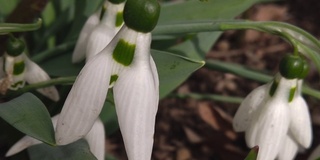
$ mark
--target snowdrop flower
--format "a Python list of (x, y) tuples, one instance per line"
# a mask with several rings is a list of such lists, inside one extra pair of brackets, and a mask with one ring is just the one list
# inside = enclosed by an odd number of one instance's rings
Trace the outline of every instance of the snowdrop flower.
[[(0, 81), (0, 89), (2, 94), (5, 94), (8, 89), (13, 90), (17, 90), (24, 87), (26, 82), (32, 84), (50, 80), (50, 78), (48, 74), (35, 63), (28, 58), (24, 51), (25, 47), (24, 43), (20, 40), (12, 37), (8, 41), (7, 46), (7, 50), (4, 55), (4, 56), (0, 58), (0, 70), (1, 74), (0, 75), (2, 79)], [(37, 89), (37, 91), (54, 101), (59, 101), (59, 95), (57, 89), (53, 86), (48, 87)]]
[(309, 160), (316, 160), (320, 158), (320, 145), (316, 147), (317, 148), (313, 150), (315, 151), (313, 151), (308, 159)]
[(77, 78), (66, 100), (57, 123), (56, 138), (58, 144), (63, 145), (73, 142), (86, 135), (99, 115), (106, 99), (108, 88), (113, 87), (114, 97), (117, 114), (128, 157), (131, 160), (149, 160), (151, 158), (155, 120), (159, 98), (159, 91), (158, 87), (159, 83), (156, 66), (150, 54), (151, 33), (157, 22), (159, 15), (160, 8), (157, 0), (128, 0), (124, 8), (124, 19), (125, 23), (110, 43), (99, 53), (87, 62)]
[[(90, 150), (93, 154), (99, 160), (104, 160), (105, 154), (105, 135), (104, 126), (101, 120), (97, 119), (94, 123), (94, 124), (90, 131), (84, 138), (88, 143)], [(13, 145), (6, 154), (6, 157), (8, 157), (18, 153), (25, 149), (34, 145), (41, 144), (42, 142), (29, 136), (25, 136)], [(59, 115), (55, 115), (57, 116), (52, 117), (52, 122), (54, 126), (56, 125)]]
[(294, 158), (299, 148), (306, 148), (310, 147), (312, 139), (312, 134), (310, 117), (307, 104), (301, 95), (302, 81), (301, 79), (307, 75), (308, 67), (307, 63), (299, 57), (293, 56), (286, 56), (280, 63), (280, 74), (277, 74), (275, 78), (272, 82), (259, 87), (251, 92), (244, 100), (237, 111), (233, 121), (233, 126), (236, 132), (245, 132), (246, 144), (251, 148), (257, 145), (259, 146), (258, 160), (271, 160), (277, 158), (280, 160), (286, 160)]
[(106, 9), (102, 9), (102, 10), (90, 16), (86, 22), (80, 33), (72, 58), (72, 62), (75, 63), (82, 61), (86, 57), (87, 61), (102, 50), (112, 39), (119, 30), (123, 24), (123, 17), (122, 19), (124, 4), (124, 0), (106, 0), (105, 5)]

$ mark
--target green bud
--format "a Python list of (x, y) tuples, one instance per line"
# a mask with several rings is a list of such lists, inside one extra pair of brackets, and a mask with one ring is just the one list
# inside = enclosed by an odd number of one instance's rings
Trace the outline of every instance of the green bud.
[(11, 56), (17, 56), (21, 54), (22, 54), (23, 50), (24, 52), (25, 46), (25, 45), (23, 41), (19, 39), (10, 37), (7, 42), (6, 45), (6, 52)]
[(303, 70), (304, 66), (304, 62), (303, 61), (299, 56), (291, 55), (286, 55), (280, 62), (279, 69), (282, 76), (288, 79), (293, 79), (298, 78), (301, 74)]
[(308, 75), (309, 69), (309, 65), (307, 61), (305, 60), (303, 60), (303, 66), (302, 71), (298, 77), (299, 79), (303, 79)]
[(158, 21), (159, 16), (160, 12), (160, 6), (157, 0), (128, 0), (125, 5), (124, 10), (124, 21), (127, 26), (132, 29), (139, 32), (145, 32), (143, 33), (151, 32), (155, 27)]
[(114, 4), (119, 4), (123, 2), (125, 2), (125, 0), (107, 0), (110, 2)]

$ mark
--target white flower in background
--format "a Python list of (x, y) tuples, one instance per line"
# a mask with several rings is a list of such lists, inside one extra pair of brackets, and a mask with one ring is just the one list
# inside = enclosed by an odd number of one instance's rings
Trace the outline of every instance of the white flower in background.
[[(93, 154), (98, 160), (104, 160), (105, 154), (105, 133), (104, 126), (101, 120), (97, 119), (89, 132), (84, 138), (88, 143), (90, 150)], [(13, 145), (6, 154), (6, 157), (8, 157), (18, 153), (25, 149), (34, 145), (41, 144), (42, 142), (29, 136), (25, 136)], [(57, 115), (51, 118), (54, 127), (55, 127), (58, 119), (59, 115)]]
[[(8, 89), (13, 90), (17, 90), (24, 87), (26, 82), (29, 84), (33, 84), (50, 80), (50, 78), (48, 74), (35, 63), (28, 58), (24, 51), (24, 44), (21, 40), (17, 39), (10, 38), (8, 43), (13, 46), (11, 46), (4, 55), (4, 56), (0, 58), (0, 88), (2, 94), (5, 94)], [(49, 86), (51, 87), (46, 87), (37, 89), (37, 91), (54, 101), (59, 101), (59, 95), (57, 89), (53, 86)], [(13, 47), (16, 45), (22, 45), (20, 46)]]
[(308, 160), (318, 160), (320, 157), (320, 145), (316, 147), (316, 150), (315, 148), (309, 157)]
[[(86, 135), (99, 115), (101, 111), (107, 96), (108, 88), (113, 87), (114, 99), (119, 123), (129, 160), (147, 160), (151, 159), (155, 121), (159, 98), (159, 81), (156, 66), (150, 54), (151, 32), (158, 20), (160, 7), (157, 1), (149, 0), (147, 1), (141, 0), (139, 1), (127, 1), (124, 10), (124, 17), (125, 23), (120, 30), (108, 45), (99, 53), (86, 63), (76, 80), (66, 100), (61, 112), (56, 128), (56, 139), (58, 144), (63, 145), (73, 142)], [(145, 22), (136, 24), (138, 22), (131, 17), (139, 17)]]
[(80, 33), (72, 58), (72, 62), (75, 63), (79, 62), (86, 58), (87, 61), (95, 55), (99, 53), (112, 39), (119, 30), (123, 24), (123, 17), (122, 19), (124, 4), (124, 0), (117, 2), (113, 2), (116, 0), (106, 0), (105, 5), (106, 9), (102, 9), (102, 10), (90, 16), (83, 27)]
[(279, 160), (293, 159), (297, 152), (299, 147), (307, 148), (311, 145), (312, 135), (310, 117), (307, 105), (301, 95), (301, 88), (302, 80), (292, 79), (287, 79), (278, 74), (273, 82), (257, 88), (250, 93), (241, 104), (233, 120), (233, 127), (238, 132), (245, 132), (246, 144), (251, 148), (257, 145), (259, 146), (258, 160), (274, 160), (277, 156)]

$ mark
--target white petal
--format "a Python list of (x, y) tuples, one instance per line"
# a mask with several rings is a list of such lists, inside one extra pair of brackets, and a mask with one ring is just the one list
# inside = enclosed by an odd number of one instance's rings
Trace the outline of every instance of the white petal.
[(88, 36), (98, 24), (100, 20), (99, 19), (99, 13), (101, 12), (99, 12), (90, 16), (85, 23), (81, 31), (75, 47), (72, 57), (72, 62), (75, 63), (82, 61), (85, 57), (87, 44), (89, 36)]
[(254, 114), (252, 123), (250, 127), (246, 130), (246, 134), (245, 136), (248, 147), (252, 148), (257, 145), (259, 146), (258, 160), (271, 160), (275, 159), (286, 136), (288, 130), (289, 124), (289, 118), (288, 107), (284, 101), (280, 101), (276, 99), (269, 99), (263, 107), (259, 108), (255, 114)]
[(86, 64), (80, 73), (75, 82), (66, 100), (59, 118), (57, 126), (56, 135), (57, 144), (64, 145), (75, 141), (85, 136), (90, 130), (101, 111), (106, 97), (109, 85), (112, 67), (112, 58), (110, 53), (101, 52)]
[(86, 57), (87, 61), (104, 49), (109, 43), (115, 35), (116, 34), (115, 30), (106, 25), (102, 23), (97, 26), (90, 35), (88, 39), (88, 42), (86, 52)]
[(308, 159), (309, 160), (315, 160), (320, 157), (320, 145), (313, 151)]
[(261, 104), (264, 99), (268, 97), (268, 93), (270, 86), (270, 84), (266, 84), (264, 85), (259, 87), (255, 89), (243, 100), (234, 117), (233, 122), (233, 127), (236, 132), (242, 132), (246, 130), (250, 125), (252, 120), (252, 114), (256, 111), (257, 107)]
[(300, 96), (299, 96), (295, 98), (294, 98), (292, 102), (289, 104), (289, 108), (291, 119), (290, 124), (290, 128), (289, 130), (292, 135), (292, 138), (298, 142), (301, 146), (305, 148), (309, 148), (311, 144), (312, 140), (312, 129), (310, 116), (309, 112), (308, 107), (304, 99)]
[(124, 141), (128, 157), (131, 160), (146, 160), (151, 159), (151, 154), (153, 146), (153, 139), (155, 122), (155, 118), (158, 106), (158, 97), (159, 97), (157, 81), (154, 80), (154, 76), (151, 69), (149, 49), (150, 45), (150, 35), (138, 35), (136, 50), (133, 64), (129, 68), (125, 68), (119, 77), (114, 87), (114, 95), (117, 114), (121, 131)]
[(25, 149), (29, 147), (37, 144), (41, 144), (42, 142), (29, 136), (25, 136), (12, 146), (6, 154), (5, 156), (8, 157), (18, 153)]
[(104, 160), (105, 154), (105, 133), (104, 126), (101, 120), (98, 118), (95, 122), (92, 128), (89, 133), (85, 136), (85, 138), (89, 144), (90, 150), (93, 154), (99, 160)]
[(287, 136), (283, 144), (283, 146), (282, 146), (278, 155), (278, 160), (293, 160), (296, 155), (298, 151), (298, 146), (295, 141), (290, 138), (290, 136)]
[[(50, 78), (49, 75), (41, 68), (35, 63), (26, 57), (25, 61), (26, 69), (25, 80), (30, 84), (32, 84), (46, 81), (51, 79)], [(37, 91), (54, 101), (58, 101), (59, 99), (59, 94), (57, 90), (54, 86), (49, 86), (51, 87), (48, 87), (37, 89)]]
[[(153, 77), (153, 78), (155, 85), (156, 90), (157, 88), (156, 92), (159, 93), (159, 79), (156, 65), (151, 55), (150, 58), (150, 64)], [(157, 103), (159, 100), (159, 96), (157, 96), (157, 101), (156, 99)]]
[(112, 2), (108, 1), (105, 2), (107, 7), (105, 14), (102, 19), (101, 22), (108, 26), (108, 27), (116, 32), (118, 32), (121, 27), (122, 26), (116, 26), (116, 23), (117, 15), (119, 12), (123, 12), (125, 2), (117, 4), (113, 4)]

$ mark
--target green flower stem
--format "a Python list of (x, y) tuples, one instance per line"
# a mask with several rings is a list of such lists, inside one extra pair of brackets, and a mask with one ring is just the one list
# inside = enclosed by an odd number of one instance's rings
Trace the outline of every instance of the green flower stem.
[(212, 100), (216, 101), (232, 103), (239, 104), (243, 101), (243, 98), (239, 97), (234, 97), (226, 96), (211, 94), (204, 94), (192, 93), (189, 93), (185, 94), (169, 94), (168, 97), (179, 98), (190, 98), (200, 100)]
[(220, 20), (218, 21), (180, 22), (178, 25), (177, 23), (171, 24), (165, 24), (159, 25), (154, 29), (153, 34), (155, 35), (182, 34), (202, 32), (216, 31), (239, 30), (244, 30), (251, 29), (260, 31), (279, 36), (291, 43), (294, 48), (294, 54), (300, 53), (306, 56), (312, 60), (316, 65), (319, 72), (320, 70), (320, 42), (314, 37), (310, 34), (303, 30), (295, 26), (286, 23), (280, 22), (269, 21), (263, 22), (264, 21), (256, 22), (241, 20)]
[(39, 63), (48, 59), (55, 56), (62, 54), (66, 53), (65, 52), (70, 50), (73, 49), (76, 43), (76, 41), (69, 41), (71, 42), (67, 42), (55, 47), (56, 48), (49, 49), (43, 52), (37, 54), (31, 58), (34, 62)]
[(46, 81), (39, 83), (27, 85), (24, 87), (16, 91), (8, 91), (6, 95), (4, 96), (9, 97), (15, 96), (34, 90), (40, 88), (48, 87), (54, 85), (72, 85), (74, 82), (76, 78), (76, 76), (71, 76), (73, 77), (65, 77), (57, 78)]
[(39, 29), (41, 27), (42, 21), (43, 20), (39, 19), (34, 23), (26, 24), (10, 23), (0, 23), (0, 35), (6, 34), (12, 32), (20, 32), (31, 31)]
[(218, 21), (203, 21), (195, 22), (197, 21), (193, 21), (191, 22), (185, 22), (170, 24), (163, 24), (157, 25), (153, 31), (152, 30), (153, 35), (163, 35), (180, 34), (184, 34), (201, 32), (216, 31), (222, 31), (220, 28), (220, 26), (222, 22)]
[[(218, 71), (230, 73), (246, 78), (260, 82), (265, 83), (266, 83), (270, 82), (273, 78), (272, 76), (258, 72), (258, 71), (251, 70), (241, 65), (228, 63), (215, 60), (207, 60), (205, 64), (205, 67)], [(302, 92), (307, 95), (320, 99), (320, 93), (319, 91), (309, 87), (307, 85), (303, 85)]]

